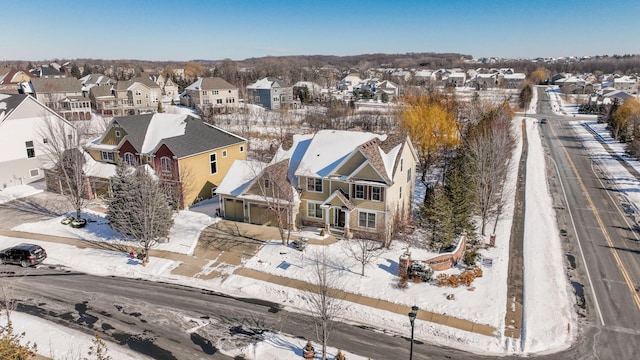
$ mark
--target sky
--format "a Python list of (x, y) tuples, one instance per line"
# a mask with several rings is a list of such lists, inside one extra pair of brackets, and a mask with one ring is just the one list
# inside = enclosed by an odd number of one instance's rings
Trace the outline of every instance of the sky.
[(239, 60), (254, 57), (294, 55), (353, 55), (377, 53), (450, 52), (480, 57), (528, 58), (567, 56), (640, 54), (640, 43), (637, 39), (640, 23), (634, 15), (640, 13), (640, 0), (614, 0), (604, 3), (594, 0), (483, 0), (420, 0), (370, 1), (336, 0), (310, 1), (194, 0), (185, 2), (139, 0), (84, 1), (36, 0), (25, 2), (4, 0), (2, 5), (3, 19), (0, 23), (2, 38), (0, 56), (3, 60), (104, 59), (173, 60), (177, 61), (230, 59)]

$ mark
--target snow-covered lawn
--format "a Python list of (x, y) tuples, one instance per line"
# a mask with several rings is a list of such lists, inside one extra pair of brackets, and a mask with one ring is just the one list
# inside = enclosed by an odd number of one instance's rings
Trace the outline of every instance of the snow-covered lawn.
[(36, 194), (41, 192), (44, 190), (40, 190), (28, 185), (17, 185), (19, 186), (14, 186), (6, 188), (0, 191), (0, 204), (2, 204), (19, 198), (28, 196)]

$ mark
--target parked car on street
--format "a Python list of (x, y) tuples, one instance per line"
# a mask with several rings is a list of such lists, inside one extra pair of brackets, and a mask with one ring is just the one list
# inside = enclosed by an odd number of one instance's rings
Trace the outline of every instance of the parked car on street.
[(0, 262), (3, 264), (18, 264), (23, 267), (34, 266), (44, 261), (47, 257), (46, 251), (38, 245), (30, 244), (22, 244), (0, 251)]
[(540, 124), (545, 124), (547, 123), (547, 119), (546, 118), (542, 118), (540, 121)]

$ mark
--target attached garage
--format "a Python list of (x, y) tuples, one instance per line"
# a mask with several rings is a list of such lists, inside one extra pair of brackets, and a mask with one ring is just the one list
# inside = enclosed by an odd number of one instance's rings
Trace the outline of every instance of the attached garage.
[(224, 215), (225, 219), (236, 221), (244, 221), (243, 206), (243, 200), (230, 199), (226, 198), (224, 202)]
[(253, 224), (275, 226), (277, 226), (277, 222), (276, 217), (273, 211), (271, 211), (264, 205), (254, 204), (250, 204), (250, 222)]

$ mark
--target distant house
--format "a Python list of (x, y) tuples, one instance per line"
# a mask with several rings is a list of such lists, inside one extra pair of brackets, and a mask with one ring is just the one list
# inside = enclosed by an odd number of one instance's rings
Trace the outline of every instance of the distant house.
[(204, 111), (211, 109), (216, 113), (225, 113), (237, 111), (239, 102), (238, 96), (238, 88), (223, 79), (219, 77), (210, 77), (208, 78), (200, 78), (196, 81), (185, 88), (185, 92), (180, 98), (181, 105), (192, 107), (196, 107)]
[[(290, 227), (307, 226), (317, 226), (329, 231), (334, 231), (346, 237), (354, 236), (381, 240), (388, 236), (395, 220), (408, 216), (411, 210), (417, 157), (409, 138), (387, 136), (364, 132), (329, 130), (322, 130), (313, 135), (294, 135), (293, 146), (287, 150), (280, 149), (270, 164), (259, 165), (237, 160), (217, 190), (220, 200), (222, 216), (229, 219), (258, 224), (274, 224), (273, 212), (267, 209), (264, 189), (275, 184), (264, 183), (266, 171), (272, 169), (277, 174), (285, 174), (287, 183), (296, 191), (282, 193), (291, 195), (287, 200), (291, 206), (288, 216)], [(286, 190), (285, 184), (281, 181), (277, 185)]]
[(117, 117), (113, 119), (102, 136), (85, 147), (95, 161), (114, 164), (121, 160), (132, 166), (149, 165), (166, 185), (174, 189), (176, 196), (177, 206), (181, 208), (186, 207), (202, 199), (210, 198), (235, 160), (246, 160), (247, 140), (236, 135), (211, 125), (191, 116), (178, 114), (144, 114), (131, 116)]
[(613, 79), (613, 86), (616, 90), (625, 91), (631, 93), (637, 92), (637, 85), (638, 83), (636, 78), (629, 76), (621, 76)]
[(508, 73), (506, 74), (502, 74), (498, 76), (498, 78), (502, 86), (506, 88), (519, 88), (524, 82), (526, 78), (526, 74), (522, 73)]
[(247, 86), (248, 98), (248, 102), (262, 106), (266, 109), (277, 110), (287, 106), (295, 106), (299, 105), (299, 101), (293, 98), (293, 87), (288, 85), (281, 79), (271, 77), (267, 77), (259, 80), (254, 83)]
[(77, 79), (73, 77), (57, 78), (33, 78), (30, 82), (30, 92), (41, 102), (51, 109), (62, 115), (65, 119), (72, 120), (87, 120), (91, 118), (91, 102), (89, 97), (84, 96), (82, 89), (82, 83)]
[(80, 78), (80, 82), (82, 86), (82, 90), (84, 95), (88, 96), (90, 89), (96, 86), (101, 86), (110, 87), (116, 84), (116, 81), (104, 75), (100, 74), (90, 74)]
[(455, 87), (460, 87), (465, 86), (466, 80), (466, 74), (463, 72), (453, 72), (447, 77), (446, 82), (447, 85)]
[(95, 86), (90, 89), (90, 95), (91, 102), (99, 113), (105, 116), (118, 116), (151, 113), (156, 112), (162, 96), (162, 89), (148, 77), (140, 77), (125, 81), (119, 81), (114, 85), (108, 87), (104, 86)]
[(66, 78), (67, 74), (59, 70), (61, 69), (60, 65), (53, 63), (52, 66), (43, 66), (39, 68), (31, 70), (32, 74), (39, 78)]
[(71, 123), (33, 97), (22, 94), (6, 95), (0, 93), (0, 170), (0, 188), (31, 183), (44, 177), (43, 165), (49, 163), (50, 159), (46, 145), (49, 140), (49, 131), (46, 130), (49, 125), (56, 127), (62, 126), (68, 134), (75, 134), (75, 129)]
[(346, 76), (341, 80), (337, 83), (336, 88), (337, 86), (337, 90), (341, 90), (350, 92), (358, 85), (363, 81), (361, 78), (359, 74), (353, 73)]
[(11, 69), (9, 68), (0, 68), (0, 93), (9, 94), (16, 94), (23, 93), (22, 84), (28, 83), (35, 76), (27, 71)]
[(374, 97), (377, 99), (381, 98), (383, 93), (386, 94), (387, 99), (390, 101), (395, 98), (399, 96), (399, 89), (398, 85), (397, 85), (392, 82), (388, 80), (384, 80), (377, 84), (375, 88), (375, 93)]

